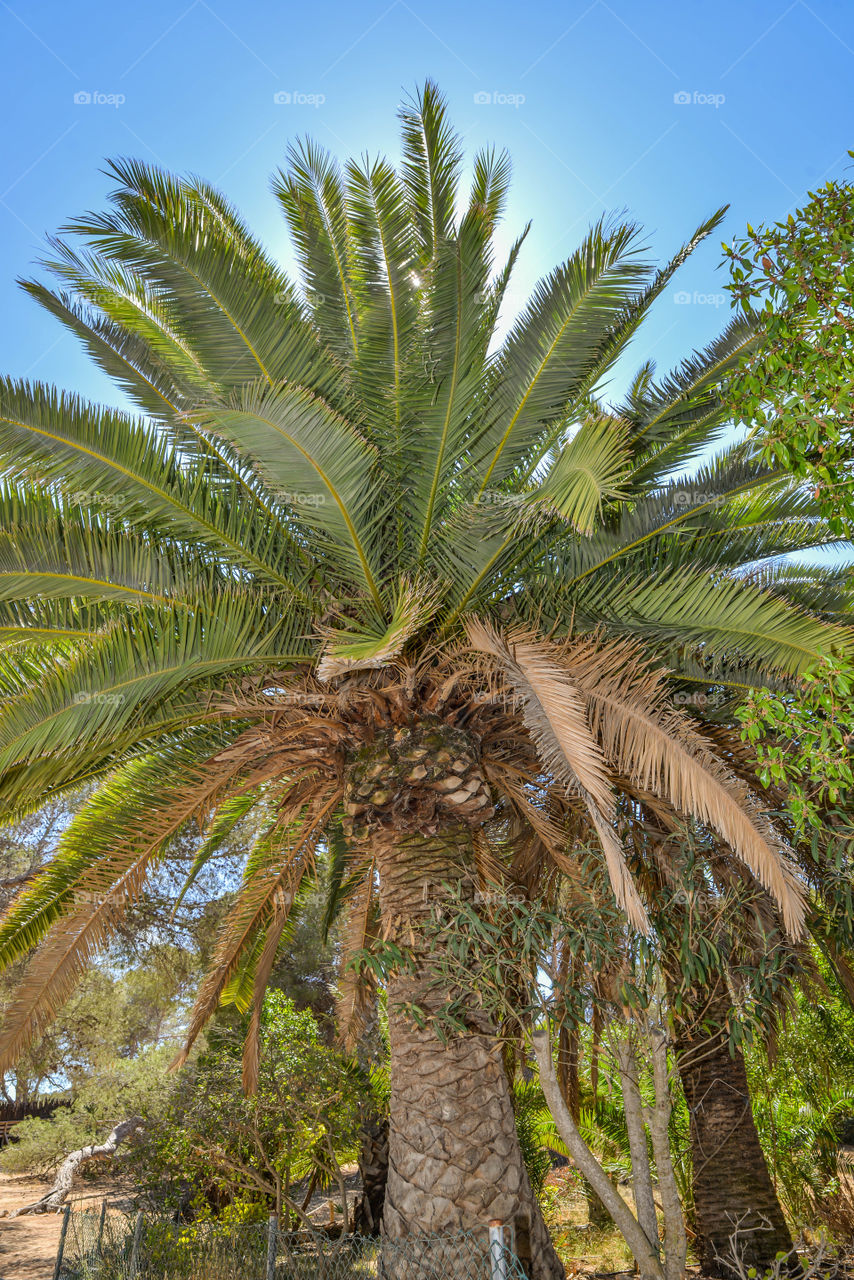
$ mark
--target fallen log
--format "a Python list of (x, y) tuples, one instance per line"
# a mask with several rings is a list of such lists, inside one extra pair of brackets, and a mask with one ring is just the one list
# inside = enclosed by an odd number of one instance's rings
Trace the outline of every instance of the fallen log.
[(120, 1121), (110, 1133), (104, 1143), (88, 1145), (69, 1154), (60, 1165), (53, 1185), (47, 1193), (37, 1201), (9, 1212), (9, 1218), (30, 1214), (56, 1212), (60, 1210), (72, 1188), (74, 1176), (81, 1165), (93, 1158), (114, 1155), (119, 1145), (144, 1123), (142, 1117), (136, 1116)]

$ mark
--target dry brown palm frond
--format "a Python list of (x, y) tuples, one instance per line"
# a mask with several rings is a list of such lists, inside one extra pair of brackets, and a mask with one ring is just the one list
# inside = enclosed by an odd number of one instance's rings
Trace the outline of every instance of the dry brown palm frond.
[(588, 705), (591, 727), (611, 768), (628, 779), (633, 787), (661, 798), (683, 817), (692, 817), (719, 834), (778, 902), (788, 931), (796, 938), (802, 934), (805, 910), (804, 895), (794, 867), (777, 832), (751, 792), (736, 777), (693, 726), (688, 716), (668, 703), (667, 670), (653, 667), (633, 640), (607, 641), (596, 634), (555, 644), (545, 644), (555, 662), (560, 662)]
[(645, 668), (638, 658), (599, 676), (584, 677), (580, 684), (590, 704), (592, 723), (607, 758), (637, 786), (665, 799), (679, 814), (696, 819), (722, 836), (737, 857), (743, 860), (779, 904), (788, 931), (794, 938), (802, 934), (805, 910), (804, 897), (794, 869), (772, 825), (748, 791), (711, 751), (683, 713), (667, 705), (664, 672)]
[(635, 928), (648, 933), (649, 925), (646, 913), (625, 863), (622, 846), (615, 829), (615, 797), (608, 774), (607, 762), (589, 726), (587, 706), (561, 659), (561, 648), (520, 630), (505, 638), (496, 628), (475, 618), (467, 621), (468, 642), (480, 654), (488, 655), (498, 666), (547, 771), (584, 800), (600, 844), (615, 896)]
[(51, 1022), (72, 993), (96, 953), (110, 940), (130, 905), (139, 897), (153, 860), (167, 839), (182, 827), (186, 821), (211, 804), (240, 768), (233, 763), (216, 768), (206, 779), (201, 771), (194, 771), (192, 783), (180, 794), (173, 792), (161, 803), (154, 796), (142, 826), (118, 843), (75, 884), (73, 900), (81, 905), (59, 918), (29, 962), (24, 975), (5, 1012), (0, 1041), (0, 1072), (8, 1070), (45, 1026)]
[(483, 827), (473, 827), (471, 833), (474, 866), (479, 890), (488, 891), (490, 887), (500, 887), (507, 881), (507, 869), (498, 852), (494, 847)]
[(378, 918), (378, 898), (374, 863), (372, 859), (366, 867), (363, 877), (351, 892), (347, 913), (341, 931), (341, 950), (337, 1005), (337, 1024), (338, 1036), (345, 1048), (352, 1049), (365, 1029), (376, 990), (376, 982), (370, 970), (357, 971), (350, 962), (360, 952), (368, 948), (379, 935)]
[[(498, 766), (487, 766), (487, 777), (505, 793), (536, 834), (554, 864), (567, 874), (575, 874), (575, 866), (568, 854), (570, 842), (567, 832), (559, 826), (536, 803), (513, 773)], [(609, 876), (618, 904), (624, 909), (632, 926), (642, 933), (648, 933), (650, 926), (645, 908), (624, 860), (622, 847), (614, 831), (604, 822), (597, 822), (598, 816), (588, 803), (587, 813), (604, 855)]]
[(640, 932), (648, 935), (651, 930), (649, 919), (636, 885), (626, 864), (623, 846), (615, 831), (601, 813), (591, 810), (591, 817), (603, 852), (608, 873), (618, 904), (623, 907), (632, 926)]
[(563, 664), (555, 660), (549, 646), (520, 631), (507, 638), (491, 624), (470, 618), (466, 623), (469, 642), (478, 653), (489, 655), (496, 663), (531, 736), (537, 745), (540, 758), (552, 775), (580, 793), (585, 793), (600, 811), (607, 813), (613, 809), (614, 796), (603, 755), (590, 730), (585, 703)]
[(0, 1071), (8, 1070), (38, 1035), (53, 1019), (71, 995), (95, 955), (108, 941), (130, 902), (138, 896), (147, 874), (151, 854), (147, 852), (135, 860), (115, 888), (116, 897), (93, 902), (61, 918), (32, 957), (25, 973), (4, 1015), (0, 1048)]
[(528, 828), (535, 832), (538, 838), (552, 856), (563, 856), (568, 846), (568, 833), (551, 818), (534, 800), (526, 791), (523, 783), (515, 771), (506, 768), (496, 762), (484, 762), (484, 772), (489, 782), (507, 797)]
[(224, 990), (259, 931), (274, 913), (278, 904), (286, 916), (306, 875), (313, 867), (316, 847), (332, 814), (343, 798), (341, 788), (318, 780), (313, 787), (304, 779), (302, 785), (292, 788), (272, 830), (268, 834), (270, 856), (243, 885), (221, 929), (219, 942), (210, 968), (194, 1004), (184, 1046), (172, 1065), (175, 1070), (184, 1064), (197, 1037), (216, 1009)]

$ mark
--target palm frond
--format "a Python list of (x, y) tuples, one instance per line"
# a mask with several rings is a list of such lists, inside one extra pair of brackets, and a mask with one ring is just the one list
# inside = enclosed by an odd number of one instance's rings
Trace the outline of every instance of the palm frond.
[(644, 931), (649, 925), (640, 898), (626, 870), (621, 846), (614, 830), (615, 800), (605, 760), (588, 723), (587, 709), (565, 666), (555, 661), (552, 653), (533, 636), (522, 634), (501, 635), (495, 628), (477, 619), (468, 619), (466, 626), (469, 642), (474, 649), (495, 658), (509, 686), (546, 771), (583, 799), (588, 809), (603, 850), (615, 895), (634, 926)]
[(321, 782), (308, 780), (296, 784), (280, 801), (281, 810), (272, 826), (258, 838), (247, 862), (242, 885), (223, 925), (211, 966), (192, 1009), (184, 1047), (176, 1059), (175, 1066), (183, 1065), (195, 1040), (214, 1011), (246, 952), (274, 917), (281, 922), (286, 919), (305, 876), (313, 870), (315, 852), (325, 826), (341, 799), (341, 791)]
[(611, 328), (638, 291), (650, 268), (640, 254), (638, 229), (630, 224), (610, 227), (602, 221), (593, 228), (576, 254), (539, 284), (526, 311), (513, 328), (497, 356), (494, 369), (494, 386), (472, 449), (472, 480), (475, 492), (482, 495), (487, 488), (498, 489), (552, 425), (567, 413), (574, 399), (587, 391), (586, 381), (592, 367), (600, 368), (599, 355)]
[(626, 495), (625, 484), (629, 474), (629, 452), (626, 446), (627, 425), (605, 413), (587, 417), (572, 437), (557, 453), (538, 489), (536, 499), (554, 509), (581, 534), (590, 535), (605, 502), (615, 502)]
[(279, 171), (273, 182), (273, 190), (282, 205), (300, 261), (305, 292), (317, 328), (330, 349), (342, 358), (350, 359), (358, 354), (358, 323), (360, 299), (352, 277), (353, 244), (347, 206), (347, 193), (339, 167), (333, 158), (307, 138), (289, 147), (287, 171)]
[(432, 80), (427, 80), (423, 88), (401, 106), (399, 113), (403, 147), (402, 184), (417, 231), (421, 266), (429, 265), (442, 242), (450, 235), (453, 224), (457, 186), (462, 157), (459, 139), (448, 121), (445, 99)]
[(199, 749), (212, 746), (209, 734), (204, 739), (183, 741), (174, 749), (154, 754), (121, 768), (99, 788), (64, 832), (55, 859), (14, 903), (0, 923), (0, 964), (6, 965), (25, 954), (43, 938), (7, 1008), (3, 1022), (0, 1070), (7, 1070), (63, 1005), (96, 953), (108, 942), (114, 929), (143, 886), (153, 860), (188, 819), (204, 809), (237, 771), (234, 765), (203, 765)]
[(667, 800), (679, 814), (695, 818), (719, 834), (779, 904), (787, 929), (795, 939), (802, 934), (805, 911), (804, 894), (781, 842), (757, 803), (713, 754), (684, 714), (668, 705), (666, 672), (653, 668), (635, 647), (616, 641), (604, 646), (595, 639), (577, 642), (567, 653), (566, 666), (589, 704), (592, 726), (606, 758), (637, 786)]

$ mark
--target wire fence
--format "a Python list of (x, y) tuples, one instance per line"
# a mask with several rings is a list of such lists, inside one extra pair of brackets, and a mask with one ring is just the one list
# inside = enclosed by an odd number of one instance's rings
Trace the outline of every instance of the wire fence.
[(106, 1205), (100, 1210), (66, 1211), (53, 1280), (371, 1280), (525, 1280), (526, 1272), (513, 1250), (510, 1229), (499, 1226), (443, 1235), (416, 1234), (396, 1242), (347, 1234), (335, 1239), (319, 1233), (281, 1230), (273, 1217), (268, 1222), (226, 1226), (213, 1222), (182, 1224), (161, 1216), (140, 1213), (130, 1216), (106, 1211)]

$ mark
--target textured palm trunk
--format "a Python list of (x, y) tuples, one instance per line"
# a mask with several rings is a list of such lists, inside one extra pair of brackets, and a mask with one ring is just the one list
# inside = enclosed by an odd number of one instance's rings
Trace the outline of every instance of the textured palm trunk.
[[(383, 1214), (383, 1236), (390, 1242), (418, 1233), (474, 1231), (484, 1238), (491, 1220), (514, 1225), (519, 1253), (528, 1263), (531, 1280), (559, 1280), (565, 1272), (553, 1249), (524, 1166), (500, 1044), (489, 1024), (472, 1016), (471, 1030), (443, 1042), (430, 1025), (419, 1027), (406, 1010), (413, 1004), (432, 1014), (446, 1002), (447, 993), (436, 988), (433, 958), (421, 926), (451, 890), (465, 895), (474, 893), (471, 831), (492, 815), (492, 800), (480, 765), (477, 743), (462, 730), (427, 716), (419, 721), (381, 732), (350, 759), (345, 797), (348, 834), (371, 851), (379, 872), (383, 938), (411, 951), (415, 966), (390, 977), (387, 986), (391, 1084), (388, 1173)], [(455, 1275), (453, 1258), (443, 1259), (442, 1274)], [(470, 1259), (460, 1259), (461, 1274), (470, 1273)]]
[[(676, 1027), (677, 1062), (689, 1110), (696, 1223), (703, 1274), (731, 1277), (732, 1272), (721, 1260), (731, 1256), (733, 1234), (738, 1226), (737, 1248), (747, 1266), (756, 1267), (760, 1273), (773, 1262), (777, 1252), (792, 1253), (792, 1239), (770, 1177), (754, 1123), (744, 1060), (740, 1052), (731, 1055), (725, 1031), (704, 1032), (697, 1016), (691, 1026)], [(716, 1027), (723, 1027), (731, 1006), (728, 994), (722, 989), (712, 995), (702, 1012), (702, 1020)]]
[(387, 989), (391, 1066), (389, 1161), (382, 1232), (390, 1241), (417, 1232), (485, 1231), (492, 1219), (514, 1225), (519, 1255), (533, 1280), (558, 1280), (565, 1272), (553, 1249), (522, 1158), (500, 1045), (486, 1024), (443, 1042), (430, 1027), (420, 1029), (405, 1011), (409, 1003), (433, 1012), (444, 1000), (430, 975), (430, 957), (419, 944), (419, 925), (451, 885), (464, 892), (472, 885), (467, 856), (468, 834), (463, 828), (433, 837), (382, 838), (374, 845), (380, 872), (384, 935), (416, 950), (416, 971), (391, 978)]

